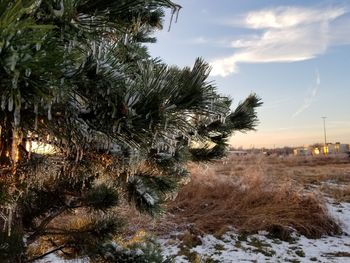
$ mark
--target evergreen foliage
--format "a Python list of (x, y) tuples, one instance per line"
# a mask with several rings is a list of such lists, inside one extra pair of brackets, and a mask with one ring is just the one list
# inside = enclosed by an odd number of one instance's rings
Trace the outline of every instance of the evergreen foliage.
[[(223, 156), (227, 138), (235, 131), (245, 131), (253, 129), (257, 122), (256, 109), (262, 102), (254, 95), (250, 96), (231, 113), (229, 99), (218, 94), (215, 85), (208, 81), (209, 65), (201, 59), (197, 59), (192, 68), (181, 69), (167, 66), (162, 61), (150, 58), (144, 43), (154, 43), (153, 32), (162, 28), (164, 10), (170, 8), (174, 16), (181, 7), (168, 0), (133, 0), (121, 1), (99, 0), (0, 0), (0, 96), (1, 100), (0, 119), (0, 229), (5, 229), (0, 234), (0, 262), (31, 262), (51, 253), (57, 253), (66, 258), (88, 257), (97, 262), (122, 262), (124, 251), (118, 260), (107, 261), (101, 244), (108, 244), (121, 228), (123, 220), (116, 217), (115, 207), (127, 199), (141, 211), (155, 215), (161, 212), (161, 204), (187, 174), (184, 164), (189, 160), (207, 160)], [(205, 145), (210, 142), (214, 144), (213, 148), (193, 149), (192, 141)], [(124, 262), (148, 262), (144, 252), (137, 260)], [(46, 152), (37, 148), (38, 144), (44, 147)]]
[(162, 255), (160, 245), (150, 238), (148, 238), (139, 244), (134, 244), (125, 248), (120, 247), (114, 243), (110, 243), (104, 244), (101, 248), (100, 246), (100, 251), (103, 252), (105, 262), (136, 263), (171, 263), (174, 261), (170, 258), (165, 259)]

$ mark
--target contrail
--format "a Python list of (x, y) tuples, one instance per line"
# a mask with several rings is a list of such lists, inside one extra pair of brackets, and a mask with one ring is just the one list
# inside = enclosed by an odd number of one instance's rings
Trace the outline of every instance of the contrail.
[(294, 118), (303, 112), (310, 107), (314, 100), (318, 92), (319, 88), (321, 84), (321, 80), (319, 71), (316, 68), (316, 76), (315, 85), (308, 93), (304, 99), (304, 103), (303, 104), (292, 116), (292, 118)]

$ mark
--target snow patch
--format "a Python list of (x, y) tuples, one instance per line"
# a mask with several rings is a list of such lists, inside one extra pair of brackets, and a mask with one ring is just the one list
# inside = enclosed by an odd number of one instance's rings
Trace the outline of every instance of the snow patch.
[[(312, 262), (336, 263), (350, 262), (350, 237), (348, 233), (350, 233), (350, 203), (338, 203), (328, 200), (328, 210), (333, 217), (339, 220), (344, 231), (343, 235), (337, 236), (326, 236), (319, 239), (309, 239), (305, 237), (294, 234), (292, 242), (283, 241), (269, 237), (267, 232), (262, 231), (255, 235), (243, 236), (234, 231), (228, 232), (219, 239), (211, 235), (206, 235), (201, 238), (202, 244), (190, 249), (189, 253), (194, 254), (204, 261), (210, 259), (216, 262), (224, 263), (239, 262)], [(186, 255), (181, 255), (181, 242), (177, 237), (173, 240), (161, 240), (165, 256), (174, 256), (176, 262), (187, 263), (191, 262), (186, 257)]]

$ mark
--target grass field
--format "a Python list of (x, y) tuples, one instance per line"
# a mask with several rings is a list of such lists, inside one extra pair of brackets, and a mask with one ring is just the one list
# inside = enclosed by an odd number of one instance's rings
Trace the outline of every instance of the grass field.
[(275, 231), (277, 235), (285, 235), (291, 228), (309, 237), (319, 237), (325, 234), (339, 233), (340, 230), (337, 223), (328, 215), (325, 203), (325, 198), (329, 197), (341, 202), (349, 199), (350, 189), (350, 164), (346, 157), (331, 158), (317, 157), (306, 158), (293, 156), (281, 158), (272, 156), (254, 155), (242, 157), (229, 157), (222, 161), (204, 165), (190, 164), (189, 168), (191, 172), (191, 181), (182, 188), (175, 200), (169, 202), (166, 218), (163, 223), (169, 225), (173, 222), (178, 229), (183, 224), (191, 224), (201, 233), (223, 233), (229, 226), (246, 233), (254, 233), (260, 230)]
[[(134, 231), (145, 229), (163, 238), (163, 243), (169, 255), (177, 256), (176, 262), (237, 262), (231, 257), (245, 257), (249, 263), (257, 259), (261, 263), (270, 259), (274, 262), (285, 262), (284, 254), (287, 250), (293, 262), (312, 262), (315, 258), (322, 262), (342, 262), (341, 259), (350, 260), (350, 241), (342, 235), (347, 231), (343, 221), (350, 217), (347, 210), (350, 199), (350, 163), (347, 156), (327, 157), (300, 157), (292, 156), (284, 157), (256, 155), (242, 157), (232, 156), (216, 162), (207, 164), (189, 164), (191, 179), (180, 191), (175, 199), (169, 202), (164, 217), (154, 220), (134, 216)], [(335, 242), (341, 250), (326, 250), (328, 238), (335, 238)], [(309, 240), (318, 239), (317, 250), (308, 245)], [(281, 249), (282, 245), (295, 244), (292, 248)], [(229, 250), (226, 243), (233, 243), (234, 250)], [(305, 258), (305, 252), (310, 253), (316, 257)], [(214, 253), (227, 256), (221, 258)]]

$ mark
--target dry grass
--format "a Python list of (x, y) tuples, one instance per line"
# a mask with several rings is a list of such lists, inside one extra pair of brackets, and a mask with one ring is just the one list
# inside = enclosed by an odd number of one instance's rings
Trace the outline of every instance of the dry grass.
[[(350, 202), (350, 159), (346, 156), (340, 156), (334, 157), (291, 157), (280, 160), (280, 172), (277, 174), (273, 164), (273, 158), (268, 158), (266, 162), (268, 163), (267, 173), (272, 174), (278, 178), (282, 176), (286, 176), (306, 189), (316, 190), (322, 192), (325, 196), (333, 198), (339, 201)], [(284, 165), (286, 163), (289, 165)], [(303, 163), (303, 165), (299, 164)]]
[(329, 182), (345, 184), (350, 183), (350, 164), (346, 158), (319, 157), (315, 158), (295, 157), (278, 158), (254, 155), (243, 157), (232, 157), (214, 164), (200, 167), (192, 164), (190, 167), (192, 179), (190, 183), (183, 187), (175, 201), (169, 204), (169, 215), (166, 220), (168, 225), (170, 221), (180, 225), (192, 225), (201, 232), (208, 233), (222, 233), (229, 227), (233, 227), (242, 232), (252, 233), (262, 230), (267, 230), (282, 238), (286, 238), (293, 229), (309, 237), (319, 237), (325, 234), (330, 235), (341, 232), (338, 224), (329, 216), (321, 193), (314, 189), (319, 186), (324, 186), (319, 189), (339, 200), (346, 201), (350, 193), (350, 187), (325, 191), (324, 182)]
[[(331, 235), (340, 233), (341, 229), (336, 221), (329, 215), (323, 198), (324, 194), (335, 198), (340, 201), (350, 201), (350, 187), (343, 187), (350, 183), (350, 164), (347, 158), (322, 158), (288, 157), (283, 158), (254, 155), (242, 157), (231, 157), (213, 164), (200, 166), (193, 164), (188, 165), (191, 172), (191, 181), (181, 189), (176, 199), (168, 204), (167, 215), (160, 220), (154, 220), (134, 217), (135, 222), (139, 227), (162, 234), (176, 230), (180, 232), (189, 231), (195, 235), (207, 233), (220, 234), (224, 233), (228, 228), (232, 227), (243, 233), (255, 233), (260, 230), (265, 230), (282, 239), (289, 239), (290, 233), (294, 230), (308, 237), (317, 238), (323, 235)], [(327, 184), (332, 184), (332, 188), (327, 188)], [(342, 185), (343, 189), (337, 188), (338, 184)]]
[[(224, 233), (230, 226), (246, 233), (254, 233), (260, 230), (267, 230), (281, 238), (287, 238), (293, 229), (308, 237), (319, 237), (325, 234), (332, 234), (339, 233), (340, 229), (338, 225), (328, 214), (321, 197), (313, 193), (307, 193), (287, 179), (275, 181), (276, 177), (269, 177), (263, 173), (263, 169), (257, 165), (255, 169), (251, 167), (249, 173), (235, 176), (221, 176), (217, 174), (216, 166), (211, 167), (206, 170), (198, 168), (192, 168), (192, 181), (183, 188), (169, 210), (176, 217), (172, 218), (179, 224), (191, 223), (202, 232), (209, 233)], [(224, 175), (223, 167), (218, 167)]]
[(215, 164), (220, 168), (214, 168), (217, 174), (232, 177), (245, 176), (258, 168), (264, 174), (277, 181), (286, 180), (290, 180), (306, 189), (313, 189), (318, 188), (322, 190), (321, 186), (325, 184), (344, 185), (350, 185), (350, 159), (346, 156), (339, 155), (341, 156), (326, 157), (322, 156), (312, 157), (300, 157), (292, 156), (280, 158), (275, 156), (264, 157), (264, 156), (255, 155), (253, 156), (230, 158), (223, 164)]
[(350, 185), (333, 185), (325, 184), (320, 187), (320, 190), (326, 194), (326, 195), (335, 199), (336, 201), (341, 202), (350, 202)]

